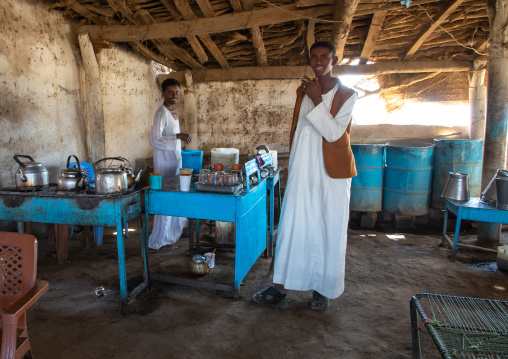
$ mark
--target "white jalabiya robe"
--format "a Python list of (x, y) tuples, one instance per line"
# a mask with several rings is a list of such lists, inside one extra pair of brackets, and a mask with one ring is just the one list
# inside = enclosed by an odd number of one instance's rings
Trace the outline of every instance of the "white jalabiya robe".
[[(181, 152), (181, 140), (176, 138), (176, 134), (180, 133), (180, 129), (179, 122), (164, 105), (161, 105), (154, 116), (154, 123), (151, 132), (149, 142), (154, 149), (154, 171), (161, 174), (163, 180), (178, 174), (182, 165)], [(149, 247), (155, 249), (159, 249), (164, 246), (177, 242), (181, 235), (183, 229), (186, 224), (187, 219), (182, 217), (176, 217), (155, 215), (153, 228), (149, 240)]]
[(293, 138), (289, 166), (289, 174), (279, 224), (275, 258), (273, 282), (284, 285), (287, 290), (314, 290), (329, 298), (335, 298), (341, 295), (344, 290), (345, 262), (351, 179), (334, 179), (328, 176), (324, 164), (322, 145), (322, 137), (331, 142), (340, 138), (345, 131), (350, 119), (357, 96), (356, 92), (347, 100), (334, 119), (330, 113), (331, 102), (339, 85), (323, 96), (323, 101), (316, 107), (306, 94), (302, 102), (297, 125)]

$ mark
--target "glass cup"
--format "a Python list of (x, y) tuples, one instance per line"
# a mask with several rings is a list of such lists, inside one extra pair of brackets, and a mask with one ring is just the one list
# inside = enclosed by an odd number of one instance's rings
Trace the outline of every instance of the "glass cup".
[(201, 169), (199, 172), (199, 183), (202, 184), (208, 184), (208, 175), (210, 172), (210, 170), (206, 169)]

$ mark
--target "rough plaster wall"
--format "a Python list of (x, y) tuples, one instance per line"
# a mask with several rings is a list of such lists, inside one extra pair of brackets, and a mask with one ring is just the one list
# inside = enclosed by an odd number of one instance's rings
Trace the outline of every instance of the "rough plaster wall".
[(153, 157), (153, 148), (149, 146), (149, 135), (153, 122), (153, 116), (157, 109), (162, 103), (162, 97), (156, 79), (156, 71), (150, 62), (134, 53), (129, 49), (119, 46), (113, 46), (113, 48), (101, 50), (97, 57), (99, 63), (103, 96), (106, 145), (106, 156), (120, 156), (126, 158), (138, 169), (144, 169), (144, 159)]
[[(296, 89), (300, 83), (300, 80), (287, 81), (271, 80), (257, 81), (217, 82), (200, 83), (196, 85), (196, 92), (198, 100), (198, 135), (199, 139), (198, 148), (202, 149), (207, 156), (213, 147), (233, 147), (239, 149), (241, 154), (247, 155), (253, 151), (258, 144), (267, 144), (282, 153), (288, 152), (289, 134), (296, 95)], [(384, 124), (364, 126), (356, 125), (353, 119), (352, 133), (352, 143), (382, 143), (395, 140), (431, 138), (448, 133), (462, 132), (462, 137), (467, 136), (468, 131), (467, 127), (460, 127), (400, 125), (390, 125)], [(360, 98), (355, 106), (363, 106)]]
[(83, 117), (80, 111), (79, 53), (74, 42), (74, 36), (71, 28), (60, 13), (49, 10), (43, 3), (36, 1), (3, 0), (0, 4), (0, 138), (2, 145), (0, 149), (0, 187), (14, 186), (14, 173), (18, 166), (11, 157), (15, 154), (28, 154), (48, 168), (51, 182), (55, 183), (69, 155), (85, 156)]

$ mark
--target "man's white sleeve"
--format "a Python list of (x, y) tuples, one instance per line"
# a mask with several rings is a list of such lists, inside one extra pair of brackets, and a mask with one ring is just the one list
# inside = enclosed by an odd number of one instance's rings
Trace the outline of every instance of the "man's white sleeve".
[(308, 119), (319, 134), (328, 142), (336, 142), (344, 133), (349, 123), (356, 101), (358, 97), (356, 91), (343, 105), (335, 117), (332, 116), (328, 107), (323, 101), (307, 114), (306, 118)]
[(163, 111), (157, 111), (154, 117), (154, 123), (151, 132), (149, 142), (151, 146), (159, 150), (172, 151), (176, 151), (177, 141), (176, 134), (172, 134), (163, 136), (163, 130), (167, 125), (168, 119), (166, 115)]

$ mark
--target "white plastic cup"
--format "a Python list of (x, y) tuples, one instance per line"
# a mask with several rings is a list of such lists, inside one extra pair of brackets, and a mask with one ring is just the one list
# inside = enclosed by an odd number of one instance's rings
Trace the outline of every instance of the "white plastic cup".
[(189, 191), (190, 189), (191, 180), (192, 176), (191, 175), (181, 174), (180, 175), (180, 191)]
[(215, 262), (215, 253), (209, 252), (207, 253), (204, 254), (204, 255), (206, 258), (207, 263), (209, 267), (210, 268), (214, 268)]

